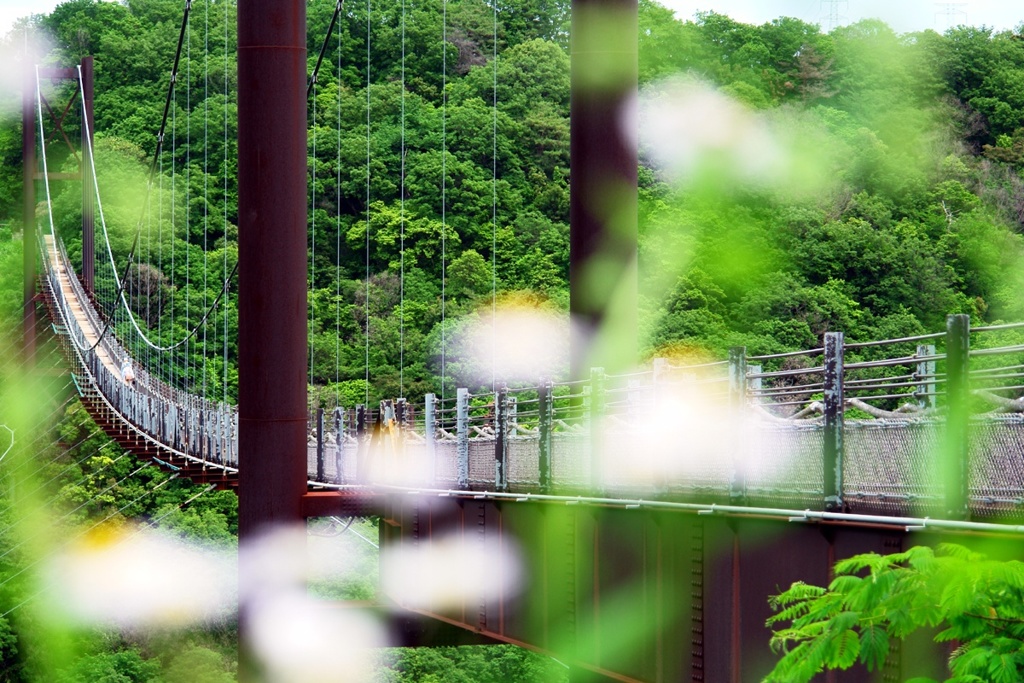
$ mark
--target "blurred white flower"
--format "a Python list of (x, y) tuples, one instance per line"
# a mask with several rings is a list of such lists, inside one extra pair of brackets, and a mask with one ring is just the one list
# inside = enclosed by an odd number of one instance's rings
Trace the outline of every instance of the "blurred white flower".
[(566, 318), (543, 308), (528, 306), (507, 305), (498, 307), (493, 318), (487, 310), (475, 320), (463, 338), (461, 352), (469, 361), (474, 379), (482, 383), (489, 383), (493, 375), (497, 380), (507, 382), (524, 381), (535, 382), (542, 377), (552, 377), (564, 371), (569, 357), (569, 325)]
[(427, 458), (425, 447), (421, 444), (406, 444), (403, 436), (397, 431), (394, 436), (386, 434), (382, 440), (372, 442), (368, 449), (368, 455), (364, 466), (367, 472), (367, 480), (377, 484), (413, 487), (423, 487), (432, 485), (434, 464)]
[(458, 609), (465, 604), (515, 594), (520, 589), (521, 569), (518, 549), (511, 546), (507, 539), (501, 544), (496, 539), (478, 540), (472, 537), (450, 535), (433, 539), (414, 547), (407, 544), (383, 550), (380, 558), (382, 591), (404, 607), (443, 611)]
[(239, 574), (245, 579), (239, 586), (239, 601), (246, 604), (260, 597), (278, 592), (291, 590), (304, 585), (310, 573), (307, 552), (307, 532), (303, 525), (273, 527), (242, 543), (239, 548), (238, 557)]
[(756, 112), (703, 82), (691, 77), (673, 77), (649, 87), (641, 94), (640, 113), (640, 139), (645, 150), (660, 166), (681, 181), (690, 181), (697, 172), (711, 168), (719, 172), (727, 169), (730, 175), (743, 182), (768, 182), (787, 169), (789, 164), (787, 156), (776, 140), (766, 119)]
[(383, 628), (377, 619), (361, 610), (327, 605), (295, 590), (270, 593), (256, 598), (247, 607), (247, 621), (253, 649), (266, 670), (267, 679), (280, 683), (355, 682), (372, 680), (375, 648), (388, 646)]
[(47, 595), (56, 609), (81, 622), (133, 627), (185, 626), (224, 616), (235, 604), (236, 574), (233, 555), (223, 551), (200, 548), (154, 530), (136, 531), (130, 527), (98, 527), (71, 543), (50, 559), (42, 574)]
[[(32, 83), (33, 90), (30, 97), (35, 97), (35, 64), (42, 65), (43, 57), (51, 52), (53, 47), (42, 31), (20, 30), (17, 36), (12, 33), (7, 36), (8, 40), (0, 46), (0, 100), (4, 100), (8, 97), (22, 91), (27, 80)], [(51, 87), (49, 81), (42, 80), (43, 88)], [(1, 107), (11, 106), (11, 102), (3, 101)]]
[(305, 593), (307, 580), (335, 575), (345, 571), (342, 543), (323, 538), (309, 539), (304, 525), (276, 527), (242, 544), (239, 553), (239, 571), (243, 579), (240, 591), (251, 647), (267, 673), (267, 679), (277, 682), (368, 681), (372, 677), (373, 648), (385, 647), (387, 643), (383, 626), (373, 615), (359, 609), (343, 607), (320, 601)]
[(734, 447), (747, 431), (743, 416), (732, 414), (726, 401), (707, 396), (707, 384), (693, 381), (662, 387), (656, 399), (639, 403), (625, 419), (605, 418), (602, 423), (603, 438), (600, 447), (604, 478), (611, 488), (631, 489), (657, 487), (673, 482), (685, 481), (696, 483), (727, 481), (733, 469)]

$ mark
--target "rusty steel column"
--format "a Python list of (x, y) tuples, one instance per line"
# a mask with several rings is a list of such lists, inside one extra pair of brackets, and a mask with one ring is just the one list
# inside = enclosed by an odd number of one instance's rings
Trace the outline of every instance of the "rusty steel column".
[(632, 366), (636, 360), (637, 147), (635, 130), (635, 100), (637, 92), (637, 0), (572, 0), (571, 53), (570, 180), (570, 307), (574, 320), (572, 347), (572, 375), (581, 380), (590, 366), (602, 366), (614, 373)]
[(23, 351), (26, 362), (35, 357), (36, 331), (35, 301), (36, 271), (36, 257), (35, 188), (34, 184), (36, 168), (36, 127), (35, 104), (36, 82), (34, 67), (27, 64), (22, 98), (23, 128), (23, 270)]
[(95, 128), (93, 105), (94, 94), (93, 81), (93, 56), (87, 56), (82, 58), (81, 69), (81, 79), (84, 96), (83, 101), (83, 117), (87, 125), (82, 127), (82, 226), (82, 268), (81, 281), (87, 293), (94, 292), (95, 255), (95, 240), (94, 236), (95, 222), (95, 207), (92, 167), (92, 148)]
[(946, 397), (948, 412), (941, 468), (943, 477), (946, 519), (969, 519), (969, 510), (970, 402), (969, 371), (970, 343), (970, 316), (966, 314), (947, 315), (946, 350)]
[(306, 404), (307, 400), (306, 349), (307, 195), (306, 172), (306, 0), (240, 0), (238, 4), (238, 210), (239, 248), (239, 534), (243, 542), (265, 525), (302, 522), (300, 500), (306, 489)]
[(823, 502), (825, 511), (842, 512), (845, 505), (843, 495), (844, 429), (844, 332), (826, 332), (824, 338), (824, 388), (823, 471)]

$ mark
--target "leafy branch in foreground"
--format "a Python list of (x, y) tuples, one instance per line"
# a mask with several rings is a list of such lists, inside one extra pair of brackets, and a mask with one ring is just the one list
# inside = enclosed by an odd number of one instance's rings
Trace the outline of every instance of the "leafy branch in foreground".
[[(994, 560), (955, 544), (939, 544), (937, 551), (924, 546), (889, 555), (861, 554), (839, 562), (834, 567), (835, 578), (827, 589), (799, 582), (768, 600), (776, 612), (766, 623), (776, 629), (770, 642), (774, 651), (783, 655), (764, 683), (804, 683), (825, 669), (847, 669), (860, 661), (870, 672), (882, 668), (892, 644), (920, 628), (941, 628), (933, 640), (957, 644), (948, 661), (950, 676), (945, 683), (1012, 683), (1024, 679), (1024, 562)], [(912, 683), (934, 683), (933, 679), (915, 678)]]

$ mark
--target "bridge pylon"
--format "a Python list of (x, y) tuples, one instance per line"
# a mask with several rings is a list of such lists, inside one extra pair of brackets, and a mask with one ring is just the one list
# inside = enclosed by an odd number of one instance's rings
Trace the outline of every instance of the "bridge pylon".
[[(93, 292), (95, 260), (95, 206), (91, 155), (94, 125), (93, 104), (93, 56), (85, 56), (78, 67), (61, 68), (30, 65), (26, 68), (22, 99), (23, 177), (23, 351), (26, 361), (34, 360), (37, 337), (36, 329), (37, 305), (38, 248), (36, 226), (36, 181), (82, 180), (82, 227), (83, 233), (81, 282), (89, 294)], [(37, 138), (37, 96), (40, 103), (44, 104), (53, 128), (52, 137), (60, 136), (70, 152), (79, 162), (79, 172), (73, 173), (43, 171), (38, 168), (36, 152)], [(65, 107), (50, 107), (43, 94), (38, 92), (38, 84), (42, 81), (74, 81), (76, 86)], [(82, 95), (81, 155), (76, 151), (64, 129), (65, 121), (81, 91)], [(39, 130), (38, 144), (46, 146), (48, 139), (45, 130)]]

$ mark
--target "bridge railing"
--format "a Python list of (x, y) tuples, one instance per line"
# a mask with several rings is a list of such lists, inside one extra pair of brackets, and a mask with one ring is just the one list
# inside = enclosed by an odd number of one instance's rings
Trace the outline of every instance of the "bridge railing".
[[(350, 468), (330, 483), (386, 483), (471, 490), (558, 491), (856, 511), (868, 513), (954, 515), (957, 499), (964, 500), (963, 515), (1024, 515), (1024, 398), (1024, 324), (861, 343), (846, 343), (840, 333), (827, 334), (823, 347), (790, 353), (747, 357), (743, 349), (734, 349), (728, 361), (683, 365), (657, 359), (648, 371), (612, 376), (596, 368), (588, 379), (473, 394), (464, 388), (443, 398), (428, 395), (415, 428), (386, 443), (367, 428), (362, 434), (350, 430), (339, 452)], [(957, 439), (952, 421), (961, 420), (970, 436), (957, 451), (949, 442)], [(948, 347), (956, 345), (968, 361), (959, 371), (950, 367)], [(957, 416), (951, 395), (962, 392), (969, 411)]]

